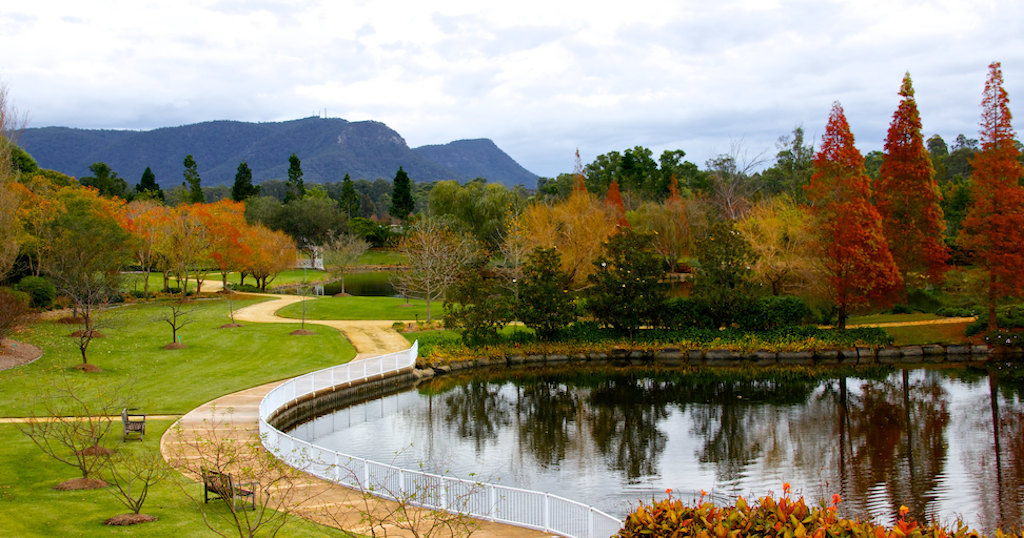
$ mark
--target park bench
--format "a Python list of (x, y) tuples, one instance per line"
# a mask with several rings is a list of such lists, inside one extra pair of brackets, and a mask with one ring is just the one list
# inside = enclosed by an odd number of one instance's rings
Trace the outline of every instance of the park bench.
[(236, 509), (236, 500), (240, 498), (244, 500), (248, 498), (252, 510), (256, 509), (255, 500), (256, 482), (236, 483), (234, 477), (228, 473), (224, 473), (203, 468), (201, 472), (204, 486), (204, 503), (208, 503), (212, 494), (216, 496), (212, 498), (230, 499), (232, 510)]
[(121, 417), (123, 429), (122, 442), (126, 441), (129, 434), (134, 433), (138, 433), (140, 441), (143, 440), (145, 429), (145, 423), (146, 415), (132, 414), (128, 414), (126, 407), (122, 409)]

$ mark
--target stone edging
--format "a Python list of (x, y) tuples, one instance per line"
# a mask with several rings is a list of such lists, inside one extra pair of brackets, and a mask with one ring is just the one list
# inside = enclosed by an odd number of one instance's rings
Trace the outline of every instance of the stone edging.
[(424, 377), (475, 368), (498, 366), (513, 366), (527, 364), (561, 364), (569, 362), (586, 362), (594, 364), (613, 363), (633, 365), (649, 365), (653, 363), (664, 366), (753, 366), (792, 365), (857, 366), (978, 361), (988, 359), (994, 352), (986, 345), (926, 345), (876, 348), (864, 347), (834, 350), (779, 352), (762, 350), (751, 352), (742, 352), (724, 349), (698, 350), (681, 350), (677, 348), (666, 348), (651, 350), (629, 350), (618, 348), (608, 351), (598, 351), (568, 355), (556, 354), (511, 355), (501, 358), (483, 358), (459, 361), (437, 366), (417, 364), (417, 376)]

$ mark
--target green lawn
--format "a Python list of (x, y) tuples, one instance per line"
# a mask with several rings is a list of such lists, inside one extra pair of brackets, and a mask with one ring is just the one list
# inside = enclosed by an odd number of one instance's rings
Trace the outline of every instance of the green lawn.
[(395, 250), (377, 249), (371, 249), (364, 253), (357, 261), (357, 265), (401, 265), (406, 264), (408, 260), (406, 255), (401, 252)]
[(894, 345), (900, 346), (907, 345), (941, 344), (960, 344), (968, 341), (965, 332), (968, 323), (947, 323), (942, 324), (896, 327), (888, 327), (884, 330), (894, 337)]
[(876, 314), (860, 316), (853, 316), (848, 318), (847, 325), (875, 324), (884, 323), (905, 322), (943, 319), (942, 317), (931, 313), (912, 313), (908, 314)]
[[(407, 303), (413, 306), (406, 306), (406, 299), (387, 297), (354, 297), (325, 297), (306, 301), (306, 319), (370, 320), (426, 320), (426, 303), (421, 300), (412, 300)], [(296, 303), (279, 310), (276, 314), (283, 317), (299, 319), (302, 317), (302, 304)], [(441, 301), (433, 301), (431, 305), (433, 319), (439, 319), (444, 315)]]
[[(77, 346), (78, 339), (65, 336), (81, 326), (45, 322), (32, 325), (13, 337), (43, 347), (45, 356), (34, 363), (0, 373), (0, 416), (24, 416), (41, 409), (31, 395), (58, 381), (62, 375), (81, 376), (113, 386), (130, 385), (131, 406), (146, 414), (180, 414), (216, 397), (275, 380), (287, 378), (351, 360), (356, 351), (338, 331), (323, 326), (307, 326), (316, 336), (289, 336), (295, 324), (247, 324), (241, 328), (221, 329), (217, 327), (228, 322), (228, 306), (224, 299), (198, 300), (187, 318), (192, 321), (178, 333), (187, 349), (165, 350), (161, 347), (171, 341), (170, 326), (160, 319), (169, 312), (166, 303), (150, 302), (114, 308), (101, 314), (101, 332), (107, 337), (94, 339), (89, 348), (89, 362), (104, 369), (99, 373), (83, 373), (66, 369), (81, 362)], [(251, 299), (232, 301), (235, 309), (255, 302)]]
[[(172, 478), (153, 487), (141, 513), (157, 516), (157, 521), (134, 526), (114, 527), (101, 524), (108, 518), (128, 511), (108, 490), (76, 491), (56, 491), (51, 488), (61, 481), (78, 476), (76, 469), (58, 462), (43, 453), (13, 424), (0, 424), (0, 461), (7, 462), (0, 466), (0, 525), (5, 536), (157, 536), (180, 537), (212, 534), (203, 521), (200, 511), (182, 488), (186, 488), (193, 497), (202, 498), (202, 486), (188, 480), (176, 472), (171, 472)], [(119, 434), (107, 444), (118, 449), (158, 451), (160, 437), (172, 422), (149, 420), (147, 426), (146, 440), (141, 443), (133, 441), (121, 446)], [(313, 524), (300, 518), (290, 518), (278, 536), (342, 536), (341, 531)], [(218, 527), (223, 533), (230, 529)]]

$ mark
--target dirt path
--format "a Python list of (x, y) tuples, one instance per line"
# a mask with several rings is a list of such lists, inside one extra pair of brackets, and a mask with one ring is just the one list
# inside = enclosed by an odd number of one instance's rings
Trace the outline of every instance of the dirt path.
[(933, 325), (963, 323), (970, 323), (976, 321), (977, 317), (953, 317), (938, 319), (913, 321), (897, 322), (889, 322), (870, 324), (847, 325), (848, 328), (874, 327), (877, 328)]

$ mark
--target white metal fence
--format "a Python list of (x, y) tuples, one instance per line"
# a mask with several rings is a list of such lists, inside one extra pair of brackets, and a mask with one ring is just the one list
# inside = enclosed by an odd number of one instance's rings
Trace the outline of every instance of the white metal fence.
[(400, 468), (333, 451), (296, 438), (272, 427), (267, 421), (278, 409), (305, 396), (353, 381), (395, 374), (413, 367), (417, 356), (418, 342), (408, 350), (332, 367), (288, 380), (269, 392), (261, 402), (259, 410), (259, 427), (264, 447), (290, 465), (321, 478), (382, 497), (398, 500), (426, 508), (466, 514), (478, 518), (556, 533), (573, 538), (609, 537), (621, 528), (621, 521), (595, 508), (551, 494), (467, 480)]

